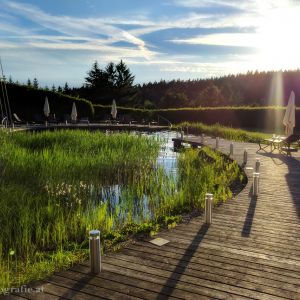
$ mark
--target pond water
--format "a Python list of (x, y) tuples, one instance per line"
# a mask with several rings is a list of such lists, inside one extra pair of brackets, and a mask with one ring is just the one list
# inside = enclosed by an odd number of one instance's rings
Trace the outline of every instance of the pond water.
[[(120, 219), (124, 220), (125, 222), (126, 216), (130, 212), (130, 217), (136, 222), (153, 217), (153, 204), (156, 194), (146, 189), (150, 186), (143, 182), (135, 183), (134, 182), (129, 184), (117, 184), (109, 186), (102, 186), (100, 190), (96, 189), (98, 200), (105, 203), (108, 203), (109, 209), (111, 214), (118, 214)], [(171, 178), (174, 183), (176, 181), (177, 173), (177, 158), (179, 153), (175, 152), (173, 146), (172, 138), (176, 137), (177, 133), (173, 131), (162, 131), (160, 132), (153, 132), (149, 133), (145, 132), (132, 132), (132, 134), (139, 134), (143, 136), (147, 136), (150, 138), (156, 138), (162, 140), (162, 145), (157, 160), (157, 164), (156, 168), (161, 170), (164, 174), (163, 178)]]

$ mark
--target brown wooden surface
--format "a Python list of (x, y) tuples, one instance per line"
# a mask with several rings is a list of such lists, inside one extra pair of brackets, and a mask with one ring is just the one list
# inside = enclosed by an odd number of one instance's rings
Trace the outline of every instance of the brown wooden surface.
[[(71, 269), (54, 275), (38, 284), (44, 288), (44, 294), (28, 294), (5, 297), (17, 300), (21, 297), (32, 299), (93, 299), (97, 298), (110, 299), (210, 299), (300, 299), (300, 155), (296, 152), (291, 158), (281, 154), (261, 151), (257, 153), (258, 145), (235, 142), (233, 158), (242, 163), (244, 148), (248, 149), (248, 167), (254, 167), (256, 157), (261, 158), (260, 177), (260, 193), (257, 199), (251, 196), (252, 171), (246, 170), (249, 181), (244, 190), (235, 198), (213, 209), (213, 223), (208, 227), (203, 222), (203, 216), (192, 219), (188, 224), (180, 224), (176, 228), (159, 233), (160, 237), (167, 239), (171, 242), (161, 247), (154, 245), (145, 240), (131, 244), (118, 253), (107, 254), (103, 258), (103, 271), (98, 275), (90, 275), (88, 262), (75, 266)], [(228, 154), (230, 142), (219, 139), (220, 150)], [(215, 140), (205, 137), (205, 144), (215, 147)], [(184, 138), (195, 145), (201, 138)]]

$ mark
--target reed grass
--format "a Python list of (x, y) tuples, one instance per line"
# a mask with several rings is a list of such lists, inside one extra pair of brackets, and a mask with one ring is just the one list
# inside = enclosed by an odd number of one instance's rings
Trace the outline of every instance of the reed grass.
[(241, 129), (236, 129), (231, 127), (227, 127), (219, 124), (208, 125), (201, 123), (182, 122), (172, 128), (179, 130), (183, 129), (184, 130), (188, 129), (189, 133), (194, 134), (198, 134), (198, 135), (203, 133), (209, 135), (213, 137), (222, 137), (229, 140), (258, 143), (258, 142), (270, 137), (270, 134), (254, 131), (249, 131)]
[(180, 219), (181, 214), (202, 209), (205, 192), (214, 192), (216, 202), (223, 201), (231, 197), (230, 185), (236, 180), (241, 180), (238, 165), (207, 148), (183, 151), (178, 157), (178, 174), (175, 176), (166, 172), (163, 167), (157, 166), (156, 161), (161, 144), (158, 139), (124, 133), (108, 135), (100, 132), (70, 131), (58, 131), (56, 132), (0, 134), (1, 151), (0, 160), (0, 292), (9, 287), (16, 286), (45, 277), (54, 271), (68, 267), (72, 264), (87, 258), (88, 248), (88, 231), (95, 228), (100, 229), (102, 242), (104, 249), (113, 247), (130, 236), (142, 233), (155, 234), (161, 226), (174, 226)]

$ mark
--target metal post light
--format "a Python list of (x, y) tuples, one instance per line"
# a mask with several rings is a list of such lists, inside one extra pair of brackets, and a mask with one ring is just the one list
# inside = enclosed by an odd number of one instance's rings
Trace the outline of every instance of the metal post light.
[(213, 198), (213, 194), (207, 193), (206, 192), (205, 201), (205, 223), (207, 224), (211, 224), (212, 222), (212, 214)]
[(91, 230), (89, 233), (89, 239), (90, 259), (90, 263), (91, 273), (97, 274), (100, 273), (101, 269), (101, 254), (100, 235), (100, 231), (98, 230)]
[(243, 160), (243, 164), (246, 165), (247, 164), (248, 156), (247, 149), (244, 150)]
[(204, 144), (204, 134), (202, 132), (201, 139), (201, 143)]
[(260, 159), (258, 158), (256, 158), (255, 168), (255, 172), (258, 173), (260, 172)]
[(216, 149), (220, 148), (219, 147), (219, 137), (216, 137)]
[(260, 174), (256, 172), (254, 172), (253, 175), (253, 196), (258, 196), (259, 192), (259, 176)]
[(233, 143), (231, 143), (230, 146), (230, 156), (233, 156)]

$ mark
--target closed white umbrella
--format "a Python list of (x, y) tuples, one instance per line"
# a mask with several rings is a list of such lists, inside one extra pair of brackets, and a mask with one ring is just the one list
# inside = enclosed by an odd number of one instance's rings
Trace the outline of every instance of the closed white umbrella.
[(289, 98), (288, 104), (286, 108), (286, 111), (284, 116), (283, 123), (285, 127), (285, 132), (286, 136), (288, 136), (292, 135), (294, 130), (295, 124), (295, 108), (296, 110), (295, 103), (295, 93), (292, 91)]
[(46, 95), (44, 106), (43, 112), (44, 110), (44, 114), (47, 118), (48, 116), (49, 118), (50, 110), (48, 99)]
[(73, 102), (72, 110), (71, 115), (71, 119), (72, 121), (76, 121), (77, 119), (77, 111), (75, 102)]
[(113, 119), (116, 119), (117, 113), (117, 109), (116, 102), (114, 99), (112, 103), (111, 114)]

